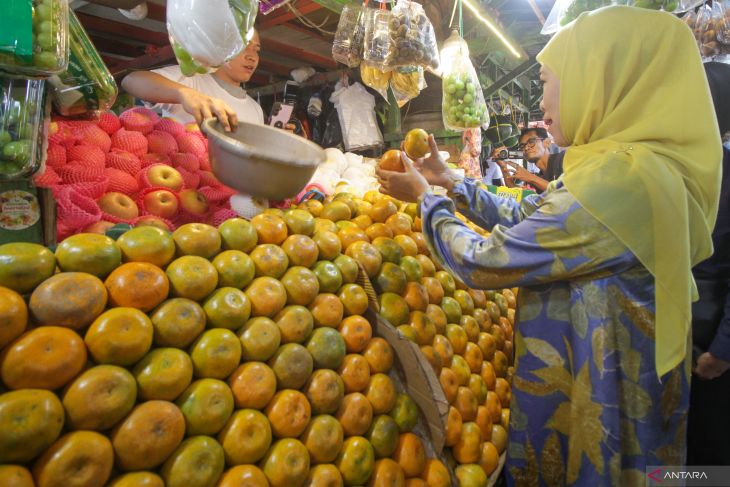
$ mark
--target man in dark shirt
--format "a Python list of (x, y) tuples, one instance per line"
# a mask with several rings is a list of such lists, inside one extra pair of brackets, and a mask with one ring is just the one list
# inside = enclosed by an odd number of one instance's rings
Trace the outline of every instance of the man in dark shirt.
[(524, 159), (536, 165), (542, 175), (533, 174), (519, 165), (505, 160), (500, 163), (506, 180), (518, 179), (536, 188), (539, 192), (543, 192), (551, 181), (558, 179), (562, 173), (563, 151), (551, 155), (549, 149), (552, 143), (545, 129), (536, 127), (523, 129), (519, 141), (519, 148), (523, 153)]
[[(693, 352), (695, 360), (689, 410), (687, 464), (692, 465), (730, 465), (730, 352), (730, 150), (723, 148), (723, 168), (718, 216), (712, 236), (714, 253), (710, 258), (697, 265), (693, 270), (701, 300), (693, 304)], [(730, 65), (718, 63), (706, 63), (705, 67), (712, 94), (721, 134), (730, 130)]]

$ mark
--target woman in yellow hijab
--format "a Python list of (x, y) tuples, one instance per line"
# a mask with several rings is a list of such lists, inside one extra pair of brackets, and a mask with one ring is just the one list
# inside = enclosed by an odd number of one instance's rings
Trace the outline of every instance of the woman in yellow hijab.
[[(420, 162), (420, 174), (407, 159), (405, 173), (378, 172), (384, 192), (412, 202), (420, 197), (423, 228), (433, 255), (472, 288), (493, 289), (521, 286), (515, 341), (516, 359), (508, 450), (508, 479), (514, 485), (644, 485), (649, 466), (683, 465), (689, 385), (688, 348), (691, 301), (696, 295), (690, 267), (712, 254), (710, 234), (716, 217), (720, 178), (721, 147), (709, 91), (696, 44), (688, 27), (669, 13), (625, 7), (610, 7), (584, 14), (560, 31), (538, 56), (545, 84), (543, 106), (551, 132), (559, 144), (567, 146), (563, 177), (550, 185), (546, 192), (517, 203), (485, 192), (472, 180), (455, 181), (438, 155)], [(453, 216), (455, 208), (492, 234), (482, 239)], [(430, 183), (447, 187), (451, 200), (428, 191)], [(432, 154), (439, 153), (432, 138)]]

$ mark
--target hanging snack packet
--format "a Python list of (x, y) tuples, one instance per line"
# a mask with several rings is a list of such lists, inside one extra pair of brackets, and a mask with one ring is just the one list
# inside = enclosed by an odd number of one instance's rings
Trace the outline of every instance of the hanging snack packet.
[(360, 66), (360, 73), (363, 83), (367, 86), (375, 90), (387, 101), (388, 97), (387, 92), (390, 79), (392, 75), (392, 71), (382, 71), (379, 67), (374, 67), (363, 61)]
[(489, 116), (480, 83), (475, 70), (469, 58), (469, 53), (467, 44), (455, 30), (444, 44), (441, 56), (443, 61), (442, 70), (443, 101), (442, 106), (443, 122), (445, 127), (452, 130), (461, 130), (479, 127), (488, 122)]
[(365, 37), (363, 49), (363, 60), (369, 63), (370, 66), (385, 69), (388, 57), (391, 47), (391, 41), (389, 27), (390, 19), (392, 15), (391, 11), (383, 9), (365, 9)]
[(438, 48), (433, 27), (424, 10), (420, 4), (407, 0), (400, 0), (394, 8), (389, 22), (391, 47), (385, 64), (390, 67), (417, 66), (429, 67), (436, 69), (439, 64)]
[(332, 55), (334, 60), (349, 67), (357, 67), (362, 60), (363, 50), (363, 44), (365, 35), (364, 8), (360, 5), (352, 4), (344, 7), (340, 16), (332, 47)]
[(393, 71), (390, 81), (390, 85), (396, 100), (399, 107), (403, 106), (408, 102), (419, 95), (426, 85), (422, 66), (414, 69), (403, 69), (399, 68)]

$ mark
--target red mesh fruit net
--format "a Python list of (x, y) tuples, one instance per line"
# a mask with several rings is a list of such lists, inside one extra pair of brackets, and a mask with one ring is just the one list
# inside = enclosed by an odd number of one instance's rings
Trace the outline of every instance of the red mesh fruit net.
[(114, 113), (110, 112), (101, 112), (98, 122), (98, 126), (108, 134), (111, 135), (113, 134), (121, 128), (121, 123), (118, 118)]
[(209, 159), (208, 155), (206, 152), (205, 156), (199, 158), (199, 162), (201, 170), (207, 171), (211, 171), (212, 169)]
[(227, 220), (234, 218), (238, 218), (238, 214), (230, 208), (220, 208), (213, 214), (212, 225), (217, 227)]
[(67, 187), (62, 189), (55, 194), (58, 210), (58, 220), (64, 229), (76, 230), (84, 228), (100, 220), (102, 213), (94, 198), (92, 198), (79, 192), (75, 188)]
[(107, 213), (102, 210), (102, 214), (101, 219), (104, 220), (117, 224), (117, 223), (121, 223), (132, 224), (133, 219), (124, 219)]
[(140, 160), (142, 168), (148, 167), (152, 165), (158, 164), (162, 164), (171, 165), (170, 160), (167, 156), (159, 154), (149, 153), (142, 156)]
[(185, 189), (197, 189), (200, 184), (200, 176), (195, 172), (191, 172), (181, 168), (178, 170), (183, 178), (184, 182)]
[(64, 184), (62, 188), (71, 188), (80, 194), (87, 196), (95, 200), (101, 197), (106, 191), (108, 184), (108, 179), (103, 175), (95, 181), (88, 181), (69, 184)]
[(80, 136), (75, 128), (67, 122), (57, 121), (55, 124), (55, 129), (53, 123), (51, 126), (51, 132), (56, 131), (49, 136), (49, 142), (52, 143), (61, 145), (65, 147), (71, 147), (77, 143), (80, 139)]
[(112, 135), (111, 139), (112, 141), (112, 147), (124, 150), (132, 153), (140, 157), (148, 152), (148, 143), (146, 137), (142, 134), (138, 132), (126, 130), (123, 128)]
[(113, 168), (106, 168), (105, 174), (109, 181), (107, 187), (107, 191), (118, 192), (125, 194), (132, 197), (139, 191), (139, 184), (136, 178), (126, 172)]
[(56, 172), (51, 166), (46, 166), (44, 171), (42, 174), (38, 174), (33, 178), (34, 182), (37, 186), (42, 187), (49, 188), (57, 185), (61, 183), (61, 179)]
[(162, 118), (157, 123), (154, 128), (156, 130), (163, 131), (168, 133), (176, 137), (177, 136), (185, 133), (185, 127), (181, 124), (172, 119)]
[(138, 174), (142, 167), (142, 164), (139, 158), (135, 155), (129, 152), (119, 149), (112, 149), (112, 151), (106, 155), (106, 163), (107, 167), (120, 170), (134, 177)]
[(118, 117), (122, 125), (126, 130), (140, 132), (146, 134), (152, 131), (155, 125), (159, 120), (159, 116), (154, 111), (141, 107), (135, 107), (124, 112)]
[(106, 132), (93, 122), (89, 122), (84, 125), (79, 127), (78, 129), (81, 139), (81, 143), (95, 146), (102, 150), (104, 153), (109, 152), (111, 145), (111, 138)]
[(49, 143), (48, 147), (46, 163), (47, 166), (53, 166), (57, 167), (62, 166), (66, 164), (67, 160), (66, 150), (64, 146), (57, 144)]
[(171, 162), (174, 167), (178, 169), (184, 169), (188, 171), (195, 172), (199, 171), (200, 167), (198, 157), (193, 154), (185, 153), (176, 153), (170, 157)]
[(217, 187), (222, 185), (217, 179), (213, 173), (209, 171), (200, 171), (199, 174), (201, 179), (200, 184), (202, 186), (208, 186)]
[(233, 194), (237, 193), (229, 188), (223, 186), (219, 187), (209, 187), (202, 187), (197, 190), (211, 202), (216, 203), (228, 200)]
[(180, 135), (176, 138), (180, 152), (194, 154), (199, 157), (203, 157), (207, 151), (205, 144), (200, 136), (192, 132), (187, 132), (184, 134)]
[(93, 167), (84, 165), (75, 161), (56, 169), (64, 184), (75, 184), (83, 182), (96, 181), (103, 177), (104, 173), (104, 167)]
[(88, 167), (103, 169), (105, 167), (106, 157), (104, 152), (100, 148), (90, 145), (85, 144), (81, 145), (77, 145), (68, 149), (67, 150), (67, 161), (76, 161)]
[(178, 152), (178, 146), (174, 137), (169, 133), (157, 130), (154, 130), (147, 135), (148, 145), (148, 152), (166, 155), (174, 154)]

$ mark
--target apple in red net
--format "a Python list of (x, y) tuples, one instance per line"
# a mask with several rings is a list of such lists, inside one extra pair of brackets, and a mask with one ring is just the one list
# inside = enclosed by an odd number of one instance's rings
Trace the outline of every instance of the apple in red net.
[(145, 210), (149, 213), (156, 216), (167, 219), (173, 218), (177, 213), (179, 204), (176, 196), (171, 191), (159, 189), (148, 193), (143, 197), (143, 202)]
[(157, 216), (151, 215), (145, 215), (138, 218), (135, 223), (135, 227), (146, 226), (152, 226), (167, 231), (171, 230), (168, 224), (161, 218)]
[(174, 191), (178, 191), (184, 187), (184, 181), (181, 174), (175, 169), (169, 166), (162, 164), (157, 164), (144, 169), (143, 168), (143, 173), (150, 186), (169, 188)]
[(105, 194), (99, 199), (98, 204), (102, 211), (108, 214), (124, 220), (130, 220), (135, 218), (140, 214), (136, 203), (128, 196), (122, 193), (116, 192), (110, 192)]
[(188, 189), (179, 192), (180, 203), (181, 207), (190, 214), (200, 216), (207, 214), (209, 210), (209, 204), (207, 198), (196, 190)]
[(83, 229), (83, 233), (92, 233), (105, 234), (107, 230), (114, 226), (116, 224), (114, 223), (103, 220), (96, 222)]

